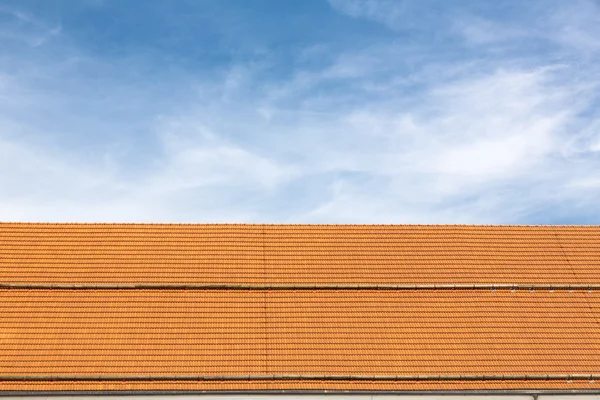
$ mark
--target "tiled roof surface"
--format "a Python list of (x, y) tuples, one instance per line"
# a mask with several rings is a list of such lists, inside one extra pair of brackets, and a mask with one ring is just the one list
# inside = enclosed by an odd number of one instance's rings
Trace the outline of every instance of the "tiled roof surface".
[(600, 227), (452, 226), (229, 225), (222, 225), (0, 224), (0, 280), (17, 283), (144, 284), (335, 284), (588, 284), (599, 283), (597, 277), (600, 260)]
[(211, 225), (43, 224), (9, 224), (0, 224), (0, 391), (29, 390), (360, 390), (600, 389), (600, 227), (464, 226)]

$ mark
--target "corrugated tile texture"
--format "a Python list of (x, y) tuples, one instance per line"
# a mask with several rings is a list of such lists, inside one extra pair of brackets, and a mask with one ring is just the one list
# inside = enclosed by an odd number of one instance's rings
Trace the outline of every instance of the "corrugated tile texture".
[(3, 375), (252, 375), (288, 374), (295, 375), (484, 375), (592, 374), (600, 371), (600, 292), (574, 291), (511, 291), (507, 289), (494, 292), (486, 290), (428, 291), (346, 291), (288, 291), (152, 290), (138, 291), (0, 290), (1, 335), (0, 340), (0, 363)]
[(275, 225), (146, 225), (106, 224), (0, 224), (0, 281), (16, 283), (142, 284), (463, 284), (591, 284), (598, 283), (598, 266), (600, 262), (600, 229), (596, 227), (461, 226)]
[(170, 380), (147, 382), (8, 381), (6, 377), (61, 376), (133, 376), (352, 375), (545, 375), (600, 374), (600, 291), (594, 289), (512, 289), (507, 288), (383, 290), (288, 289), (284, 290), (213, 288), (112, 289), (18, 288), (10, 284), (145, 285), (192, 284), (244, 285), (431, 284), (600, 285), (600, 229), (594, 227), (371, 226), (0, 224), (0, 321), (0, 384), (0, 391), (25, 390), (435, 390), (504, 389), (600, 389), (597, 380), (368, 381), (336, 381), (314, 380), (261, 381), (241, 380), (195, 382)]

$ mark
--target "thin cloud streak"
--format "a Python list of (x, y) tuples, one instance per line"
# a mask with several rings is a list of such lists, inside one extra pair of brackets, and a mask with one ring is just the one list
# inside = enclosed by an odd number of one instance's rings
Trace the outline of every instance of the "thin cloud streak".
[[(325, 44), (298, 54), (300, 62), (313, 52), (329, 54), (321, 63), (294, 67), (289, 74), (268, 77), (279, 61), (271, 57), (260, 61), (238, 62), (217, 76), (182, 70), (161, 71), (158, 82), (144, 68), (144, 54), (108, 61), (81, 48), (62, 31), (59, 42), (41, 43), (35, 53), (24, 53), (12, 61), (15, 66), (44, 62), (43, 74), (33, 80), (31, 72), (0, 66), (0, 220), (48, 221), (426, 223), (549, 223), (560, 221), (598, 223), (597, 205), (600, 194), (596, 171), (600, 170), (600, 136), (596, 106), (600, 75), (590, 62), (574, 63), (567, 57), (527, 57), (504, 50), (482, 59), (477, 48), (512, 41), (514, 37), (539, 36), (539, 29), (509, 28), (493, 37), (459, 29), (465, 21), (476, 18), (481, 28), (496, 23), (463, 12), (445, 28), (473, 53), (460, 57), (441, 56), (429, 48), (393, 39), (378, 45), (337, 49)], [(399, 2), (373, 1), (343, 3), (342, 15), (373, 20), (390, 28), (411, 11)], [(594, 59), (594, 45), (580, 32), (580, 46), (575, 35), (553, 40), (564, 54), (575, 52)], [(570, 25), (578, 17), (568, 14), (561, 23), (555, 14), (546, 23)], [(111, 63), (130, 69), (126, 80)], [(63, 87), (57, 101), (52, 102), (59, 80)], [(1, 42), (16, 44), (18, 39), (1, 36)], [(339, 11), (342, 3), (331, 2)]]

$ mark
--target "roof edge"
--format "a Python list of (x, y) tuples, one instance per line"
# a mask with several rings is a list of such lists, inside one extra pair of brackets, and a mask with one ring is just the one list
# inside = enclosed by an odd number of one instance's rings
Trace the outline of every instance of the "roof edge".
[(465, 224), (420, 224), (398, 223), (296, 223), (268, 223), (228, 222), (119, 222), (115, 221), (109, 222), (94, 222), (90, 221), (76, 222), (69, 221), (61, 222), (48, 222), (44, 221), (40, 222), (24, 221), (0, 221), (0, 225), (30, 225), (49, 226), (53, 225), (80, 226), (102, 225), (111, 226), (218, 226), (254, 226), (259, 227), (264, 226), (317, 227), (367, 227), (371, 226), (392, 227), (592, 227), (596, 227), (600, 228), (600, 224)]
[(600, 389), (471, 389), (449, 390), (331, 390), (300, 389), (287, 390), (270, 390), (152, 390), (111, 390), (35, 391), (0, 391), (0, 397), (21, 396), (19, 397), (32, 396), (149, 396), (174, 395), (301, 395), (344, 395), (348, 396), (369, 395), (459, 395), (482, 395), (486, 396), (501, 395), (513, 396), (522, 395), (536, 396), (541, 395), (600, 395)]

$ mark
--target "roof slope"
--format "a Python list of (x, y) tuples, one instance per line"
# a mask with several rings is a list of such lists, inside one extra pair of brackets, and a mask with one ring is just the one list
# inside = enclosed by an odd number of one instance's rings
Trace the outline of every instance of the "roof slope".
[(111, 284), (240, 284), (283, 285), (390, 284), (407, 285), (426, 284), (596, 284), (600, 252), (600, 231), (599, 227), (551, 226), (459, 226), (313, 225), (173, 225), (109, 224), (0, 224), (0, 281), (16, 283)]
[(0, 390), (299, 390), (600, 389), (600, 227), (465, 226), (272, 225), (6, 224), (0, 224)]

